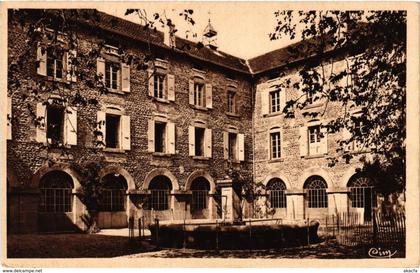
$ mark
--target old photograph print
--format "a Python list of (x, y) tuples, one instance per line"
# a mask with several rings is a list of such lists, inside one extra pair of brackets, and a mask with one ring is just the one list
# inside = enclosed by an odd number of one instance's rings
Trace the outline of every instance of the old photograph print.
[[(146, 3), (142, 5), (78, 8), (7, 8), (7, 15), (7, 126), (7, 199), (3, 201), (7, 209), (7, 258), (179, 258), (342, 259), (406, 258), (407, 10), (314, 8), (289, 10), (262, 3), (255, 9), (248, 3), (187, 4)], [(224, 5), (234, 6), (234, 12), (229, 14)]]

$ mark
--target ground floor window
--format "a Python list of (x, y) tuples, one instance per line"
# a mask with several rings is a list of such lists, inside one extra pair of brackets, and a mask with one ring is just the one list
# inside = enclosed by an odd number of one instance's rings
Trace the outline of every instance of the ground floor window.
[(277, 178), (274, 178), (269, 181), (267, 185), (267, 189), (269, 196), (270, 207), (273, 208), (286, 208), (286, 197), (285, 192), (286, 188), (285, 184), (282, 180)]
[(210, 187), (209, 183), (205, 178), (201, 177), (199, 177), (194, 180), (191, 185), (192, 198), (191, 207), (192, 210), (197, 210), (206, 209), (208, 206), (208, 193), (210, 189)]
[(41, 196), (40, 209), (41, 212), (57, 213), (72, 212), (72, 194), (73, 182), (71, 177), (67, 173), (60, 171), (53, 171), (48, 173), (43, 176), (40, 182), (40, 192)]
[(101, 202), (100, 206), (102, 211), (109, 211), (113, 212), (120, 211), (125, 211), (125, 207), (126, 193), (127, 184), (125, 178), (119, 174), (113, 173), (107, 175), (102, 178), (102, 185), (103, 187), (101, 191)]
[(306, 194), (307, 204), (308, 208), (327, 208), (328, 206), (328, 200), (326, 191), (327, 187), (327, 184), (323, 178), (319, 176), (312, 176), (305, 182), (305, 186), (304, 186)]
[(172, 189), (172, 185), (170, 179), (165, 176), (158, 176), (154, 178), (153, 178), (151, 182), (150, 181), (149, 189), (151, 193), (150, 204), (150, 209), (161, 211), (162, 210), (168, 210), (169, 208), (169, 202), (170, 192)]

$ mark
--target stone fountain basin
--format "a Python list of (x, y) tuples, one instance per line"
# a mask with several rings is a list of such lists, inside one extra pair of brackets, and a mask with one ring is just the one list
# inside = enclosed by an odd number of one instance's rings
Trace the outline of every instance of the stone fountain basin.
[[(317, 232), (319, 225), (318, 221), (308, 224), (303, 222), (299, 223), (281, 223), (283, 224), (258, 222), (250, 225), (248, 223), (240, 225), (236, 224), (226, 224), (204, 223), (191, 223), (187, 222), (185, 225), (182, 223), (163, 223), (159, 224), (158, 237), (158, 243), (160, 247), (178, 248), (213, 249), (266, 249), (290, 247), (305, 245), (312, 243), (318, 242), (318, 237)], [(152, 238), (156, 238), (157, 229), (155, 223), (149, 226), (151, 232)]]

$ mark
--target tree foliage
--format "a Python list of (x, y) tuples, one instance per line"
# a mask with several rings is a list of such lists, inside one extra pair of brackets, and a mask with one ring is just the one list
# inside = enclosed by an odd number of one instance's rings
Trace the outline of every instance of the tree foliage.
[[(294, 117), (298, 111), (309, 117), (318, 118), (326, 115), (326, 110), (332, 104), (340, 106), (340, 112), (324, 125), (330, 133), (348, 133), (339, 142), (338, 156), (329, 157), (331, 167), (343, 158), (347, 163), (355, 157), (355, 152), (347, 149), (352, 143), (362, 143), (358, 147), (359, 151), (368, 151), (373, 157), (362, 156), (364, 166), (363, 171), (369, 171), (376, 174), (377, 187), (387, 193), (388, 189), (401, 190), (405, 187), (406, 105), (406, 11), (345, 11), (325, 10), (323, 11), (278, 11), (274, 13), (277, 23), (269, 38), (275, 40), (286, 36), (303, 41), (296, 46), (292, 46), (289, 51), (306, 60), (298, 71), (299, 80), (293, 83), (289, 77), (285, 77), (282, 86), (301, 90), (303, 94), (299, 98), (288, 101), (284, 111), (287, 117)], [(323, 101), (323, 109), (306, 110), (308, 105), (317, 101)], [(345, 63), (339, 67), (339, 62)]]

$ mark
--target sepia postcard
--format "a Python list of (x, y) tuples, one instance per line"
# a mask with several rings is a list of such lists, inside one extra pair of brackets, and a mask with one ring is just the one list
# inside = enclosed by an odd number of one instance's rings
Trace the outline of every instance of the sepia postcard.
[(418, 268), (419, 262), (419, 5), (411, 2), (193, 2), (7, 2), (1, 4), (2, 39), (1, 48), (1, 155), (3, 268), (96, 267), (390, 267)]

